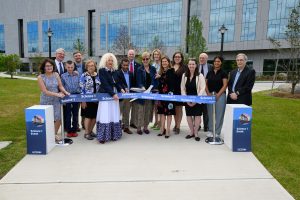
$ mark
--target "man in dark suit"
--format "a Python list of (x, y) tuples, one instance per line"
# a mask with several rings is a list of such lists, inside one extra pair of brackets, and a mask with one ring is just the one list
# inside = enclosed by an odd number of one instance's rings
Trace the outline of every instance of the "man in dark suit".
[[(133, 74), (133, 78), (132, 85), (129, 87), (136, 87), (137, 73), (139, 67), (140, 69), (141, 65), (135, 61), (135, 51), (133, 49), (129, 49), (127, 57), (128, 55), (129, 65), (129, 71)], [(134, 124), (135, 118), (137, 114), (135, 111), (135, 107), (133, 106), (131, 109), (131, 114), (130, 125), (132, 128), (136, 128), (136, 126)]]
[(227, 103), (230, 104), (245, 104), (249, 106), (253, 105), (252, 104), (252, 90), (255, 80), (255, 69), (250, 69), (247, 65), (246, 67), (247, 60), (247, 56), (241, 53), (236, 56), (236, 60), (238, 68), (230, 72), (228, 86), (228, 90)]
[[(121, 83), (122, 88), (126, 91), (126, 93), (130, 91), (130, 88), (133, 82), (133, 76), (132, 72), (129, 71), (129, 61), (127, 58), (123, 58), (120, 64), (120, 68), (117, 73), (118, 75), (118, 79)], [(131, 106), (130, 99), (124, 99), (120, 101), (120, 111), (122, 115), (122, 117), (123, 131), (129, 134), (132, 134), (132, 132), (129, 128), (129, 115)]]
[(65, 70), (63, 61), (65, 57), (65, 50), (62, 48), (58, 48), (56, 51), (55, 57), (56, 56), (55, 60), (56, 68), (55, 70), (60, 76), (65, 72), (67, 71)]
[[(202, 73), (205, 79), (207, 79), (206, 78), (208, 71), (212, 70), (213, 66), (211, 64), (207, 63), (208, 57), (209, 56), (205, 53), (201, 53), (199, 56), (199, 64), (200, 62), (199, 69), (199, 73)], [(202, 107), (203, 111), (203, 116), (204, 132), (207, 132), (208, 130), (208, 118), (207, 105), (205, 104), (204, 103)], [(199, 130), (201, 129), (201, 126), (200, 125)]]

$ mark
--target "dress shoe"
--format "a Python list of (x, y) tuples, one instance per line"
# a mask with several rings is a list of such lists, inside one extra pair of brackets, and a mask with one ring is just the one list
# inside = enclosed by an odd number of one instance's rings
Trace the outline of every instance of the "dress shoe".
[(128, 128), (124, 128), (124, 130), (122, 130), (128, 134), (132, 134), (133, 132)]
[(151, 132), (147, 129), (143, 129), (143, 131), (145, 134), (149, 134)]
[(195, 137), (196, 142), (197, 141), (200, 141), (200, 137), (196, 136), (198, 137)]
[(195, 135), (188, 135), (184, 138), (189, 139), (195, 137)]
[(130, 128), (131, 127), (136, 129), (137, 128), (134, 124), (130, 124)]
[(169, 135), (165, 135), (165, 137), (167, 140), (170, 136)]
[(137, 130), (137, 134), (142, 135), (143, 134), (142, 130)]

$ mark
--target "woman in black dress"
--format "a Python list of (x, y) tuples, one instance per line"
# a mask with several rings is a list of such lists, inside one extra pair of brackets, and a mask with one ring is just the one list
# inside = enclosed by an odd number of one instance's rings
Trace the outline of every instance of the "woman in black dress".
[[(176, 95), (180, 95), (181, 93), (181, 86), (180, 86), (182, 75), (185, 71), (186, 67), (184, 65), (184, 58), (182, 53), (180, 52), (175, 52), (173, 55), (172, 69), (173, 68), (175, 72), (175, 79), (178, 81), (174, 81), (174, 94)], [(177, 102), (176, 101), (175, 106), (176, 115), (174, 116), (175, 120), (175, 126), (173, 129), (176, 135), (180, 133), (180, 126), (182, 118), (183, 112), (182, 114), (182, 109), (183, 103), (181, 102)]]
[[(159, 82), (158, 89), (160, 94), (173, 94), (174, 90), (173, 85), (174, 80), (176, 80), (174, 76), (175, 76), (175, 72), (173, 68), (171, 68), (170, 61), (169, 57), (164, 56), (161, 60), (161, 66), (158, 74), (159, 78)], [(175, 115), (175, 106), (173, 102), (167, 101), (158, 101), (157, 108), (157, 112), (160, 116), (161, 123), (160, 130), (160, 134), (157, 135), (162, 137), (165, 133), (165, 138), (169, 138), (170, 134), (170, 129), (172, 117), (172, 115)], [(165, 129), (165, 125), (166, 117), (167, 115), (167, 129)]]
[[(181, 82), (181, 95), (199, 95), (197, 96), (205, 95), (205, 91), (206, 85), (204, 77), (201, 73), (199, 74), (198, 66), (197, 63), (196, 59), (189, 59), (188, 66), (188, 70), (183, 74)], [(191, 139), (189, 138), (195, 137), (195, 141), (200, 141), (200, 137), (198, 135), (198, 129), (201, 123), (202, 108), (202, 104), (187, 102), (185, 107), (186, 111), (187, 120), (191, 133), (185, 137), (187, 138), (185, 139)]]

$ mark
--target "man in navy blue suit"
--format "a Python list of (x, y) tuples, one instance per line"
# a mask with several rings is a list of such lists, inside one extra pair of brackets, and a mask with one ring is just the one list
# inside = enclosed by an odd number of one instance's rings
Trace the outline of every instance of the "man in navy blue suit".
[(230, 72), (228, 86), (228, 90), (227, 103), (230, 104), (244, 104), (250, 106), (252, 105), (252, 89), (254, 85), (255, 79), (255, 70), (250, 68), (246, 65), (247, 61), (247, 57), (245, 54), (241, 53), (236, 56), (236, 60), (238, 68)]
[[(120, 64), (120, 68), (118, 71), (118, 78), (121, 83), (122, 88), (124, 89), (127, 94), (129, 92), (133, 82), (133, 73), (129, 71), (129, 61), (127, 58), (123, 58)], [(123, 131), (129, 134), (132, 134), (132, 132), (129, 128), (129, 115), (131, 107), (130, 99), (124, 99), (120, 101), (120, 110), (122, 117), (122, 119)]]
[[(131, 87), (136, 87), (137, 75), (138, 68), (142, 67), (141, 66), (138, 62), (135, 61), (135, 51), (133, 49), (129, 49), (127, 57), (128, 55), (129, 65), (129, 71), (133, 74), (133, 78), (132, 82)], [(135, 123), (134, 125), (135, 118), (137, 114), (135, 111), (134, 105), (131, 109), (131, 114), (130, 125), (132, 128), (136, 128)]]

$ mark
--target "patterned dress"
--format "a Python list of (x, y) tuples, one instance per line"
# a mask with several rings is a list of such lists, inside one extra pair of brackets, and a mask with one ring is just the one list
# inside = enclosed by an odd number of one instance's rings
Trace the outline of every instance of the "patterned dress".
[[(170, 79), (172, 79), (172, 76), (171, 76), (174, 70), (173, 69), (169, 69), (167, 72), (163, 72), (159, 80), (158, 91), (159, 89), (159, 94), (173, 94), (173, 88), (171, 83), (172, 83)], [(158, 114), (169, 115), (175, 115), (175, 106), (173, 102), (167, 101), (158, 101), (157, 108), (157, 110)]]
[[(40, 104), (43, 105), (53, 105), (54, 113), (54, 121), (61, 120), (61, 114), (59, 97), (51, 96), (49, 96), (42, 92), (40, 96)], [(40, 75), (44, 83), (47, 90), (53, 92), (58, 93), (59, 91), (58, 85), (58, 81), (55, 75), (55, 73), (51, 73), (53, 74), (49, 77), (48, 77), (44, 74), (42, 74)]]

